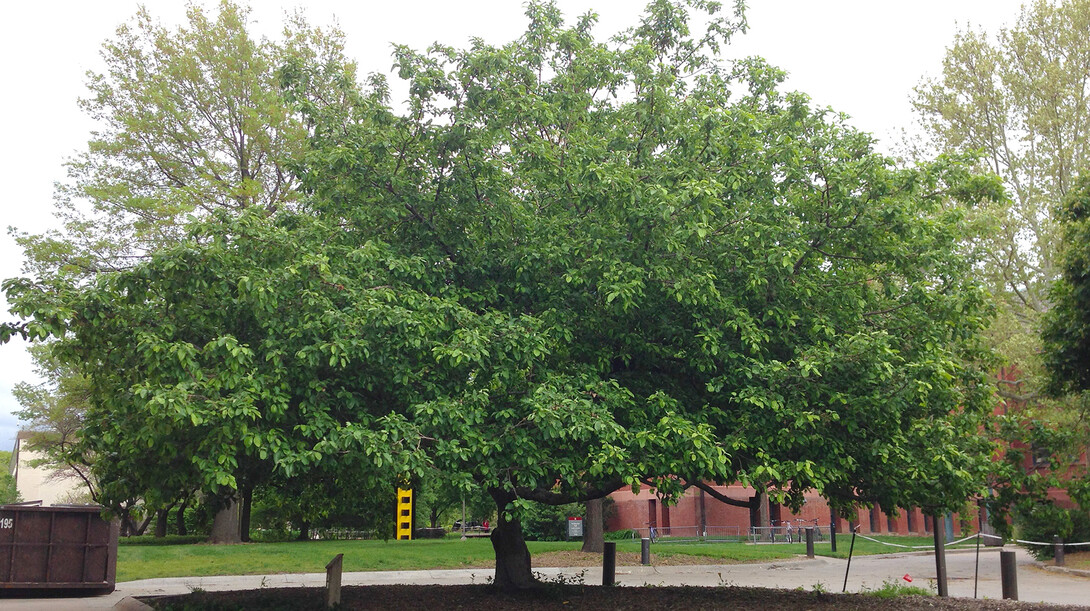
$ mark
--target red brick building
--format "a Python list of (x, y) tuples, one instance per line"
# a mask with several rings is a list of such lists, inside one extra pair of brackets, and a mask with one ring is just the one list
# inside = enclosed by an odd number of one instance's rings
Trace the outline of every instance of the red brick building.
[[(758, 513), (749, 507), (741, 507), (727, 504), (693, 487), (674, 505), (668, 505), (659, 500), (652, 489), (644, 487), (635, 495), (629, 488), (612, 493), (614, 509), (607, 525), (608, 530), (641, 529), (653, 526), (662, 534), (684, 535), (687, 530), (694, 532), (711, 532), (717, 529), (736, 529), (742, 535), (748, 534), (750, 526), (760, 526)], [(852, 527), (859, 526), (859, 532), (866, 534), (890, 533), (923, 535), (931, 533), (931, 522), (925, 519), (919, 508), (899, 511), (895, 519), (878, 507), (871, 509), (860, 509), (852, 522), (837, 517), (837, 532), (848, 533)], [(785, 521), (817, 521), (818, 526), (827, 527), (832, 517), (826, 500), (816, 494), (808, 494), (804, 505), (798, 513), (791, 512), (789, 508), (770, 502), (768, 516), (773, 525)], [(751, 501), (756, 493), (754, 489), (739, 485), (714, 487), (716, 491), (742, 502)], [(976, 532), (975, 517), (966, 524), (954, 514), (954, 534), (959, 537), (962, 532)]]
[[(742, 534), (748, 533), (750, 526), (761, 526), (757, 510), (726, 504), (694, 488), (689, 490), (676, 505), (667, 505), (661, 502), (649, 487), (636, 494), (627, 488), (611, 494), (615, 510), (607, 525), (609, 530), (642, 529), (654, 526), (661, 532), (669, 528), (681, 536), (684, 528), (696, 532), (710, 532), (716, 528), (736, 529)], [(859, 525), (859, 532), (867, 534), (893, 533), (922, 535), (931, 533), (932, 522), (925, 519), (919, 508), (899, 511), (895, 519), (878, 507), (870, 509), (859, 509), (855, 520), (836, 519), (837, 532), (845, 533)], [(826, 528), (833, 517), (824, 498), (813, 493), (806, 495), (806, 503), (797, 515), (788, 509), (770, 502), (768, 516), (771, 526), (784, 521), (816, 521)], [(998, 402), (993, 412), (997, 415), (1016, 413), (1026, 404), (1017, 398), (1022, 392), (1021, 372), (1014, 366), (1001, 368), (997, 376), (1004, 399)], [(741, 502), (751, 502), (756, 490), (739, 485), (714, 487), (718, 492)], [(962, 520), (956, 513), (953, 520), (954, 535), (959, 537), (962, 532), (973, 532), (985, 523), (983, 514)], [(1029, 447), (1023, 447), (1026, 457), (1023, 467), (1028, 473), (1046, 468)], [(1058, 506), (1071, 508), (1075, 505), (1064, 489), (1052, 488), (1048, 493)], [(1087, 454), (1083, 454), (1069, 470), (1068, 476), (1083, 475), (1090, 464)]]

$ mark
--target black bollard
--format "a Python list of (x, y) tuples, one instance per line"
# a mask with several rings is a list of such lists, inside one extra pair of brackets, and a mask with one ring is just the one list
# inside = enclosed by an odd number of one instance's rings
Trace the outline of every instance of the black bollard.
[(1061, 567), (1065, 565), (1064, 550), (1064, 545), (1062, 540), (1058, 535), (1054, 535), (1053, 539), (1054, 555), (1055, 566), (1059, 566)]
[(647, 566), (645, 565), (650, 565), (650, 538), (641, 538), (641, 564)]
[(805, 532), (806, 550), (807, 558), (811, 558), (811, 559), (815, 557), (814, 542), (814, 531), (813, 527), (806, 527)]
[(945, 556), (945, 540), (943, 534), (944, 529), (940, 529), (939, 516), (932, 516), (934, 541), (935, 545), (936, 577), (938, 595), (941, 597), (948, 597), (947, 576)]
[(1002, 599), (1018, 600), (1016, 555), (1014, 551), (1001, 551), (1001, 570), (1002, 592)]
[(604, 546), (603, 563), (603, 586), (611, 586), (615, 585), (616, 579), (616, 542), (605, 542)]

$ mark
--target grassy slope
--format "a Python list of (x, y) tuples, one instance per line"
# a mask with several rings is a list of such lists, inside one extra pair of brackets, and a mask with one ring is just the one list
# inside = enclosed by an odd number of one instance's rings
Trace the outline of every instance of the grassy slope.
[[(659, 555), (680, 554), (700, 555), (732, 561), (752, 561), (756, 562), (805, 554), (805, 544), (798, 543), (788, 544), (770, 544), (752, 545), (732, 543), (707, 544), (661, 543), (652, 546), (654, 553)], [(853, 551), (853, 555), (869, 555), (887, 553), (915, 551), (924, 551), (889, 546), (857, 538)], [(815, 555), (847, 559), (851, 543), (851, 535), (837, 535), (837, 552), (833, 554), (829, 542), (815, 542)], [(882, 541), (908, 546), (930, 546), (932, 542), (931, 537), (898, 536), (883, 536), (873, 537)], [(619, 542), (618, 550), (631, 551), (639, 551), (639, 542)]]
[[(243, 544), (239, 545), (120, 545), (116, 580), (121, 581), (159, 577), (324, 572), (326, 564), (338, 553), (344, 553), (343, 570), (347, 572), (447, 568), (490, 567), (495, 555), (488, 539), (395, 541), (321, 541)], [(531, 553), (578, 548), (579, 542), (528, 542)]]
[[(321, 572), (332, 557), (344, 552), (344, 571), (409, 570), (443, 568), (491, 567), (494, 557), (490, 541), (486, 539), (459, 540), (454, 538), (442, 540), (394, 541), (321, 541), (249, 544), (221, 546), (198, 544), (156, 545), (141, 541), (139, 545), (124, 544), (119, 547), (118, 581), (163, 577)], [(747, 545), (734, 543), (702, 544), (663, 543), (652, 545), (655, 555), (687, 554), (719, 559), (725, 562), (755, 562), (779, 559), (805, 553), (804, 544)], [(579, 542), (528, 542), (532, 555), (557, 550), (579, 549)], [(907, 551), (857, 539), (854, 554), (859, 555)], [(838, 538), (838, 553), (831, 554), (828, 543), (815, 544), (816, 554), (846, 558), (851, 535), (843, 535)], [(930, 537), (885, 537), (881, 539), (908, 545), (928, 545)], [(618, 551), (639, 553), (639, 541), (620, 541)]]

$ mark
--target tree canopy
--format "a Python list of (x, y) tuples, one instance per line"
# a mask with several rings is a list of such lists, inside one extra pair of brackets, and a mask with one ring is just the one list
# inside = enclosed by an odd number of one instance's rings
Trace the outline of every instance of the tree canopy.
[[(531, 501), (558, 504), (601, 497), (623, 486), (653, 485), (667, 499), (696, 482), (741, 483), (766, 488), (796, 507), (814, 489), (841, 506), (859, 502), (941, 511), (957, 507), (979, 488), (991, 445), (975, 434), (990, 408), (986, 356), (978, 336), (990, 312), (964, 247), (966, 207), (996, 196), (998, 186), (952, 156), (903, 170), (871, 150), (872, 140), (800, 93), (781, 93), (782, 72), (756, 58), (728, 64), (717, 53), (742, 26), (741, 11), (723, 17), (716, 2), (654, 0), (638, 26), (608, 43), (593, 39), (593, 14), (566, 25), (554, 4), (531, 2), (527, 32), (508, 45), (396, 50), (398, 75), (409, 82), (407, 112), (394, 111), (381, 80), (367, 90), (344, 89), (347, 104), (319, 104), (307, 93), (315, 67), (292, 62), (281, 75), (311, 128), (310, 146), (294, 163), (304, 195), (297, 206), (215, 213), (189, 226), (189, 239), (159, 249), (146, 261), (82, 284), (54, 278), (9, 280), (4, 288), (31, 335), (56, 337), (54, 352), (82, 368), (94, 389), (84, 439), (89, 450), (110, 454), (109, 465), (152, 490), (192, 476), (213, 489), (234, 489), (251, 466), (294, 475), (312, 469), (357, 469), (377, 484), (423, 475), (431, 466), (488, 490), (501, 512), (493, 536), (500, 586), (524, 586), (533, 579), (517, 515)], [(702, 11), (708, 27), (692, 31)]]
[(41, 235), (20, 235), (30, 270), (38, 274), (58, 272), (90, 274), (127, 267), (155, 249), (185, 237), (184, 226), (192, 216), (205, 216), (216, 210), (240, 210), (254, 206), (267, 211), (293, 206), (298, 197), (296, 178), (284, 166), (304, 149), (307, 133), (302, 117), (280, 96), (278, 69), (290, 62), (317, 65), (308, 95), (333, 105), (331, 81), (354, 77), (354, 66), (344, 58), (341, 32), (312, 27), (299, 15), (288, 17), (281, 40), (257, 39), (248, 32), (248, 9), (228, 0), (221, 0), (213, 16), (196, 4), (187, 8), (187, 23), (173, 31), (159, 24), (146, 8), (141, 8), (132, 21), (119, 27), (114, 38), (104, 43), (100, 54), (105, 70), (87, 72), (89, 96), (79, 102), (84, 112), (98, 123), (86, 150), (67, 161), (68, 179), (58, 184), (57, 213), (64, 230)]
[(1052, 286), (1051, 296), (1055, 305), (1045, 320), (1043, 336), (1045, 353), (1045, 363), (1048, 369), (1052, 390), (1058, 394), (1090, 392), (1090, 175), (1082, 175), (1059, 208), (1059, 219), (1062, 229), (1062, 247), (1060, 254), (1062, 276)]

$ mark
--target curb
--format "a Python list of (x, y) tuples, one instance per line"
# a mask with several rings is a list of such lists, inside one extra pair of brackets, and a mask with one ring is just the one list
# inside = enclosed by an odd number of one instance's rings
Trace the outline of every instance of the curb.
[(1076, 569), (1046, 564), (1041, 562), (1033, 562), (1034, 566), (1045, 571), (1083, 577), (1090, 577), (1090, 570)]
[(124, 611), (153, 611), (153, 607), (152, 607), (132, 596), (127, 596), (114, 605), (112, 608)]

